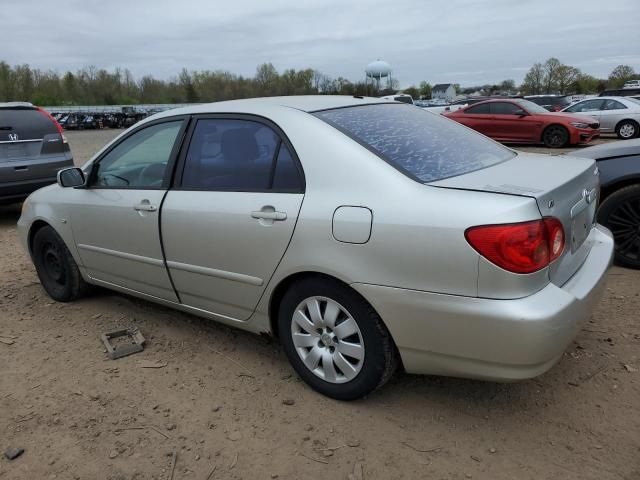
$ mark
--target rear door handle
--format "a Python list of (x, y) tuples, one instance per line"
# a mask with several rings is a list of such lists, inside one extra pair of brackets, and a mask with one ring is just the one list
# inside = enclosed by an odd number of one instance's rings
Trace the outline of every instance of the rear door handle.
[(139, 204), (134, 206), (134, 210), (139, 211), (144, 211), (153, 212), (157, 210), (156, 206), (149, 203), (147, 203), (143, 202)]
[(276, 221), (283, 221), (287, 219), (287, 215), (285, 212), (271, 211), (251, 211), (251, 217), (255, 219), (260, 219)]

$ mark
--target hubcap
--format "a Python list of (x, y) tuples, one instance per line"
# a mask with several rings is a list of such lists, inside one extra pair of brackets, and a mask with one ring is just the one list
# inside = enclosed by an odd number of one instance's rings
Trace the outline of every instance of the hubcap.
[(613, 210), (608, 219), (607, 223), (614, 236), (615, 242), (615, 248), (617, 252), (632, 261), (636, 262), (640, 262), (640, 197), (636, 197), (621, 203)]
[(626, 138), (630, 138), (634, 136), (635, 136), (635, 129), (634, 125), (627, 123), (623, 125), (620, 128), (619, 132), (621, 137)]
[(362, 335), (357, 323), (346, 309), (338, 303), (328, 298), (315, 296), (305, 299), (297, 307), (294, 312), (291, 324), (291, 332), (294, 345), (299, 356), (306, 367), (318, 377), (330, 383), (345, 383), (355, 378), (362, 368), (365, 350)]

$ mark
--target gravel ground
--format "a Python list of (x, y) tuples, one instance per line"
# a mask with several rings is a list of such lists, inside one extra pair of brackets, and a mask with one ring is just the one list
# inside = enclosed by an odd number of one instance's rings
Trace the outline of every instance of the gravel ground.
[[(102, 290), (72, 305), (53, 303), (41, 289), (31, 263), (18, 244), (15, 225), (20, 206), (0, 207), (0, 366), (0, 448), (21, 447), (26, 452), (15, 460), (0, 459), (0, 479), (299, 479), (468, 479), (640, 480), (640, 295), (640, 271), (612, 268), (605, 294), (589, 323), (553, 370), (534, 380), (508, 384), (397, 374), (385, 388), (359, 402), (341, 403), (317, 395), (297, 379), (277, 343), (142, 301)], [(130, 326), (138, 326), (149, 341), (144, 352), (115, 361), (108, 360), (99, 339), (101, 333)], [(68, 132), (78, 165), (120, 131)], [(142, 361), (158, 362), (155, 368), (144, 368)]]

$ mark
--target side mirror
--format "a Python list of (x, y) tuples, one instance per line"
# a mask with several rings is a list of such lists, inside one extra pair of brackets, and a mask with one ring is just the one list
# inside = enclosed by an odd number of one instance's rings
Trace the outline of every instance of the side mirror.
[(60, 170), (57, 175), (57, 182), (59, 186), (64, 187), (79, 187), (85, 185), (85, 176), (83, 171), (79, 168), (75, 167), (71, 167), (66, 169)]

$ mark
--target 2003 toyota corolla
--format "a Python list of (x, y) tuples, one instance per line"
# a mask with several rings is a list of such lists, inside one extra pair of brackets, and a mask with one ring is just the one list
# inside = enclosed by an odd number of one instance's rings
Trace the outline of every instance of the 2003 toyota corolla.
[(610, 232), (594, 222), (598, 191), (598, 173), (593, 160), (516, 153), (452, 121), (410, 105), (365, 98), (316, 96), (243, 100), (196, 106), (160, 113), (124, 132), (82, 168), (61, 171), (58, 184), (33, 193), (24, 205), (18, 228), (45, 290), (57, 301), (72, 301), (86, 292), (88, 284), (110, 288), (254, 332), (271, 332), (279, 338), (295, 370), (312, 388), (337, 399), (355, 399), (383, 385), (400, 363), (407, 372), (502, 380), (526, 379), (543, 373), (557, 361), (597, 302), (614, 247)]

